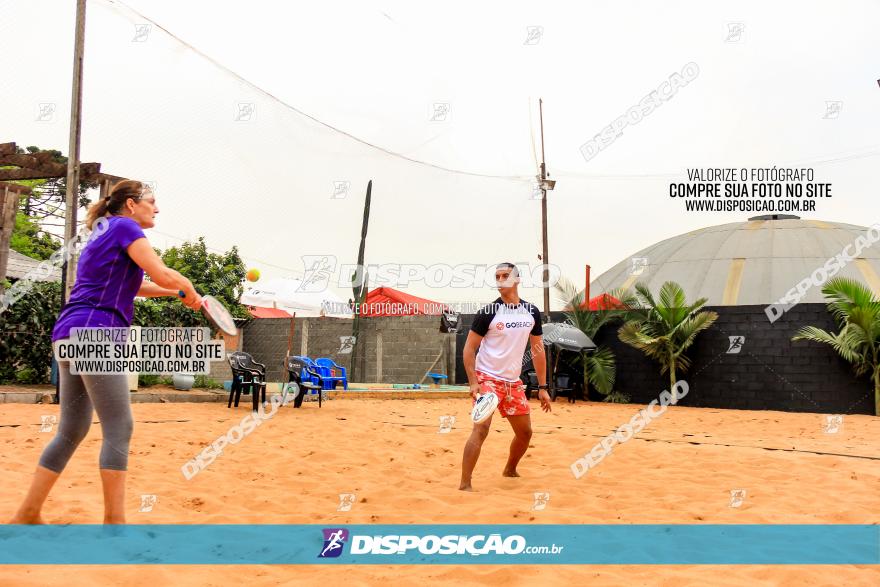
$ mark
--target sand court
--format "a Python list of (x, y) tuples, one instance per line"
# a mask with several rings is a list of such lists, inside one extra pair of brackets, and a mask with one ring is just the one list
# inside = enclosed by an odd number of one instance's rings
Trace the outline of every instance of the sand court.
[[(249, 413), (246, 407), (231, 411), (221, 404), (136, 404), (127, 489), (129, 524), (409, 524), (413, 523), (650, 524), (875, 524), (880, 523), (880, 421), (870, 416), (846, 415), (836, 432), (829, 433), (825, 415), (673, 407), (579, 479), (572, 474), (570, 464), (633, 415), (641, 406), (588, 403), (555, 403), (551, 414), (538, 413), (533, 400), (534, 435), (517, 480), (500, 476), (513, 432), (497, 414), (473, 477), (475, 493), (457, 491), (462, 449), (470, 432), (468, 399), (409, 400), (341, 399), (296, 410), (286, 406), (234, 444), (227, 445), (210, 464), (187, 481), (180, 468)], [(567, 566), (371, 567), (304, 567), (77, 567), (77, 581), (124, 580), (139, 584), (219, 584), (239, 576), (261, 584), (312, 583), (336, 577), (366, 584), (395, 577), (418, 581), (524, 583), (533, 580), (563, 584), (587, 578), (605, 584), (634, 580), (653, 584), (651, 567)], [(41, 416), (58, 415), (58, 406), (9, 404), (0, 407), (0, 467), (5, 473), (0, 509), (9, 518), (26, 488), (39, 454), (54, 432), (41, 432)], [(100, 426), (95, 424), (45, 504), (44, 519), (53, 524), (100, 523), (103, 508), (96, 466), (101, 442)], [(755, 584), (829, 584), (844, 581), (865, 585), (880, 581), (877, 567), (723, 567), (722, 574), (745, 573)], [(664, 581), (679, 584), (725, 584), (710, 567), (664, 567)], [(0, 576), (21, 584), (40, 584), (40, 578), (63, 572), (64, 567), (3, 567)], [(440, 433), (442, 416), (457, 418), (448, 433)]]

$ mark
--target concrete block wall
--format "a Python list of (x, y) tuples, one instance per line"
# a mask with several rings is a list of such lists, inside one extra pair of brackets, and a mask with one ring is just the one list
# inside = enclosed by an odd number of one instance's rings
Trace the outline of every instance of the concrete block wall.
[[(830, 346), (806, 341), (792, 342), (792, 338), (801, 327), (811, 325), (830, 331), (837, 331), (837, 327), (824, 304), (798, 304), (773, 323), (769, 321), (762, 306), (723, 306), (705, 308), (719, 313), (719, 318), (711, 328), (700, 334), (688, 354), (692, 361), (691, 369), (677, 377), (689, 383), (689, 393), (680, 403), (686, 406), (847, 414), (874, 414), (873, 388), (868, 377), (856, 377), (850, 364), (839, 357)], [(610, 347), (615, 354), (617, 367), (616, 389), (631, 395), (633, 402), (645, 404), (656, 398), (663, 389), (669, 390), (668, 375), (661, 376), (659, 365), (640, 351), (621, 342), (617, 334), (620, 325), (603, 329), (594, 342)], [(461, 349), (473, 316), (462, 316), (456, 367), (462, 377)], [(746, 337), (738, 353), (729, 353), (731, 336)], [(564, 315), (553, 312), (553, 321), (564, 321)]]
[[(802, 326), (812, 325), (834, 332), (838, 328), (824, 304), (799, 304), (773, 323), (769, 321), (762, 306), (711, 307), (720, 317), (710, 330), (701, 333), (690, 354), (694, 365), (681, 377), (689, 383), (690, 391), (681, 404), (708, 407), (848, 414), (854, 413), (873, 414), (873, 389), (867, 377), (856, 377), (850, 364), (839, 357), (830, 346), (804, 341), (794, 342), (790, 340)], [(660, 377), (656, 362), (647, 360), (641, 352), (620, 342), (615, 328), (596, 337), (614, 350), (618, 361), (618, 388), (633, 395), (633, 401), (647, 403), (670, 385), (667, 377)], [(740, 352), (730, 352), (730, 337), (745, 337)]]
[[(228, 362), (225, 359), (221, 361), (212, 361), (210, 371), (209, 377), (215, 381), (222, 382), (231, 379), (231, 369)], [(241, 349), (241, 345), (243, 340), (243, 332), (239, 328), (239, 334), (233, 337), (220, 333), (219, 336), (223, 339), (225, 352), (232, 352)]]
[[(278, 318), (253, 319), (243, 327), (243, 340), (242, 350), (252, 355), (255, 361), (266, 364), (268, 381), (287, 381), (287, 372), (284, 366), (284, 359), (287, 353), (288, 341), (290, 334), (290, 319)], [(302, 319), (296, 319), (295, 330), (292, 342), (292, 354), (299, 355), (301, 351), (301, 339), (300, 335)]]
[[(363, 374), (359, 382), (374, 383), (419, 383), (433, 364), (433, 371), (450, 374), (450, 380), (454, 379), (455, 335), (440, 333), (440, 316), (398, 316), (398, 317), (362, 318), (358, 355), (362, 360)], [(351, 353), (340, 353), (341, 337), (351, 336), (352, 320), (326, 317), (322, 318), (296, 318), (292, 349), (293, 354), (306, 354), (311, 357), (329, 357), (350, 371), (352, 358)], [(271, 380), (287, 380), (287, 373), (281, 362), (286, 353), (290, 326), (290, 319), (254, 319), (245, 326), (243, 350), (253, 355), (256, 360), (267, 364), (267, 377)], [(446, 351), (434, 365), (435, 360), (445, 347)]]

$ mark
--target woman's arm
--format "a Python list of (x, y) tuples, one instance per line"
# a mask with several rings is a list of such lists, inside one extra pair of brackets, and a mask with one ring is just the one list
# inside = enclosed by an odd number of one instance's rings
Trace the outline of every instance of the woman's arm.
[(178, 290), (174, 290), (161, 287), (151, 281), (144, 280), (136, 296), (149, 298), (158, 297), (178, 296)]
[(139, 238), (131, 243), (127, 249), (128, 255), (137, 265), (141, 267), (155, 285), (161, 288), (174, 291), (182, 290), (186, 295), (182, 300), (185, 305), (195, 310), (201, 306), (202, 299), (195, 290), (190, 280), (185, 277), (178, 272), (166, 266), (149, 244), (146, 238)]

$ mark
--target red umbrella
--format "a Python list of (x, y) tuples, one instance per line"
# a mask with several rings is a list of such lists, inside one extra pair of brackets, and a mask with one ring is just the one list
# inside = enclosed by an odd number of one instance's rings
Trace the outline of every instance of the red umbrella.
[[(591, 311), (617, 309), (622, 309), (624, 306), (622, 302), (616, 298), (608, 294), (603, 293), (589, 300), (589, 310)], [(582, 310), (587, 307), (587, 303), (585, 300), (580, 306)]]

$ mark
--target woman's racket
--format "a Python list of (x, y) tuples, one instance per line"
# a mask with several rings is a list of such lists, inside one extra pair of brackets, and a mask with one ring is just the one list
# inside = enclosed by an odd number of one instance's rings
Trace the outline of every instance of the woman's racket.
[[(227, 335), (234, 336), (238, 335), (238, 330), (235, 324), (232, 316), (222, 303), (214, 297), (210, 295), (206, 295), (202, 297), (202, 303), (200, 310), (212, 325)], [(185, 292), (181, 290), (177, 293), (181, 298), (185, 298)]]

